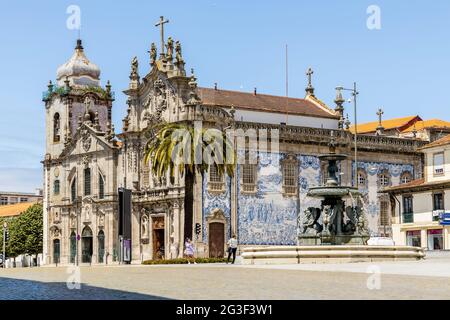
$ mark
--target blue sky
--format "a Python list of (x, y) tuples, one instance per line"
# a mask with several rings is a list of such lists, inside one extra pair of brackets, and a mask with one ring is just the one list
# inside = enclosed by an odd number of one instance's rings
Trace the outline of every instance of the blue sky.
[[(116, 94), (113, 117), (119, 132), (126, 107), (122, 90), (127, 87), (131, 58), (136, 55), (139, 59), (141, 76), (149, 71), (147, 51), (151, 43), (159, 41), (158, 29), (153, 26), (161, 14), (170, 19), (165, 34), (181, 41), (187, 68), (195, 68), (200, 86), (213, 86), (214, 81), (223, 89), (251, 91), (257, 86), (259, 92), (284, 96), (285, 85), (284, 60), (285, 43), (289, 45), (289, 91), (291, 96), (303, 97), (306, 79), (305, 70), (311, 65), (315, 72), (313, 80), (317, 96), (332, 106), (336, 85), (351, 86), (355, 80), (359, 87), (359, 121), (374, 121), (376, 110), (382, 106), (386, 118), (418, 114), (425, 118), (441, 118), (450, 121), (450, 38), (450, 2), (446, 0), (423, 1), (415, 0), (382, 1), (378, 0), (260, 1), (154, 1), (105, 1), (8, 1), (0, 0), (0, 103), (1, 107), (0, 128), (0, 190), (31, 191), (42, 185), (41, 161), (44, 153), (44, 105), (40, 99), (49, 79), (54, 80), (57, 67), (71, 57), (78, 32), (66, 29), (67, 7), (73, 4), (81, 7), (82, 35), (87, 56), (102, 69), (102, 83), (110, 79)], [(366, 26), (368, 6), (375, 4), (381, 8), (381, 30), (369, 30)], [(348, 111), (352, 117), (351, 107), (347, 105)]]

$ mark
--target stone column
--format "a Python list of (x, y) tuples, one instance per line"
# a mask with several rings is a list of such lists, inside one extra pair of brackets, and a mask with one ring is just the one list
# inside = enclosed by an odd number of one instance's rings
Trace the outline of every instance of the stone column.
[(230, 180), (231, 185), (230, 202), (231, 203), (230, 210), (230, 214), (231, 232), (231, 236), (234, 234), (238, 235), (238, 227), (237, 223), (238, 219), (237, 214), (238, 216), (238, 206), (237, 189), (239, 185), (239, 183), (237, 175), (237, 169), (238, 171), (237, 165), (234, 171), (234, 175)]
[(449, 250), (450, 246), (449, 229), (449, 228), (447, 225), (443, 230), (443, 234), (444, 250)]
[(48, 210), (49, 208), (49, 195), (50, 197), (49, 188), (49, 169), (48, 165), (44, 162), (44, 187), (43, 196), (44, 194), (43, 203), (43, 260), (41, 263), (44, 265), (49, 263), (50, 259), (51, 250), (50, 249), (50, 244), (51, 240), (49, 236), (49, 222), (48, 224), (49, 214)]
[(179, 246), (178, 257), (181, 258), (183, 257), (184, 247), (184, 205), (182, 201), (181, 201), (179, 205), (179, 222), (178, 226), (179, 240)]
[(131, 230), (132, 252), (132, 262), (139, 262), (140, 264), (140, 239), (139, 235), (140, 231), (140, 218), (139, 220), (140, 213), (139, 208), (133, 206), (132, 209), (132, 217), (131, 224), (132, 232)]

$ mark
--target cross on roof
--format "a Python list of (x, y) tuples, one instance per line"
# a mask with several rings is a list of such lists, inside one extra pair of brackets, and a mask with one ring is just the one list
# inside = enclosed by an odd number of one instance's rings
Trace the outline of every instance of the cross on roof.
[(308, 77), (308, 86), (312, 86), (312, 76), (314, 73), (314, 72), (311, 67), (309, 67), (306, 73), (306, 74)]
[(308, 78), (308, 84), (305, 90), (306, 90), (307, 94), (310, 95), (314, 95), (314, 89), (312, 85), (312, 76), (314, 72), (311, 67), (309, 67), (306, 73), (306, 74)]
[(156, 25), (155, 23), (155, 27), (160, 27), (161, 43), (161, 56), (164, 56), (165, 53), (164, 52), (165, 47), (164, 40), (164, 24), (169, 23), (169, 20), (164, 20), (164, 17), (162, 16), (160, 16), (160, 20)]
[(380, 107), (378, 111), (376, 114), (378, 115), (379, 119), (379, 125), (381, 128), (382, 124), (382, 117), (384, 114), (384, 112)]

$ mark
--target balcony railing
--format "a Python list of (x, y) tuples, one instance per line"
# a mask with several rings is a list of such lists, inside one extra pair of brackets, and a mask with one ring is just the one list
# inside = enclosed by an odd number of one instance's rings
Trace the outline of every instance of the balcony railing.
[(412, 213), (403, 213), (403, 223), (413, 223), (414, 221), (414, 214)]

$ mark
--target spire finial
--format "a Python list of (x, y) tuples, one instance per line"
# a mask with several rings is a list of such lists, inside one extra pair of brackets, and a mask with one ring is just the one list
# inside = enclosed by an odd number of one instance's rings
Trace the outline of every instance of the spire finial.
[(139, 65), (137, 57), (136, 56), (132, 59), (131, 64), (130, 81), (129, 88), (132, 89), (137, 89), (139, 85), (140, 76), (139, 75), (139, 70), (138, 72)]
[(346, 130), (349, 130), (350, 129), (351, 121), (350, 123), (348, 112), (346, 116), (345, 126)]
[(345, 103), (345, 99), (343, 98), (342, 93), (343, 87), (339, 86), (337, 87), (336, 88), (336, 97), (334, 102), (336, 103), (336, 107), (335, 110), (336, 114), (343, 118), (344, 110), (343, 104)]
[(188, 84), (191, 89), (190, 93), (190, 97), (188, 101), (188, 104), (194, 105), (200, 102), (200, 100), (196, 92), (197, 86), (197, 78), (195, 77), (194, 70), (195, 69), (191, 68), (191, 75), (190, 80)]
[(307, 93), (307, 95), (311, 95), (314, 96), (314, 87), (312, 85), (312, 76), (314, 73), (313, 69), (310, 67), (309, 67), (306, 73), (308, 80), (308, 84), (305, 90)]
[(77, 44), (75, 48), (77, 50), (82, 50), (84, 49), (82, 45), (82, 41), (81, 39), (77, 39)]

